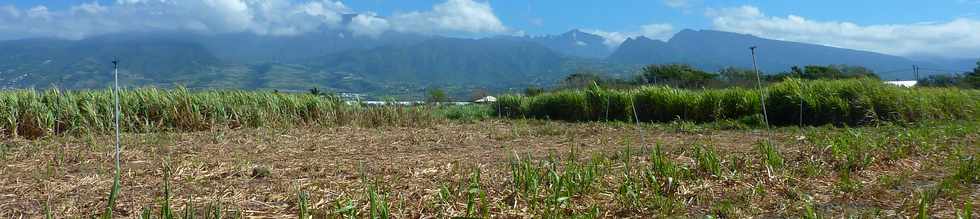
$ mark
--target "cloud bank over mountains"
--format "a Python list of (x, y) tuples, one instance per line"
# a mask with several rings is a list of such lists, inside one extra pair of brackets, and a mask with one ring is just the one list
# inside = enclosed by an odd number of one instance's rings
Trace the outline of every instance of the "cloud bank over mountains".
[(640, 36), (652, 39), (667, 40), (671, 37), (678, 31), (673, 25), (664, 23), (655, 23), (641, 26), (638, 31), (625, 32), (605, 31), (596, 29), (586, 30), (587, 32), (604, 37), (607, 40), (603, 43), (610, 47), (615, 47), (619, 45), (627, 39)]
[(717, 30), (749, 34), (766, 38), (826, 45), (830, 46), (873, 51), (889, 54), (907, 56), (962, 57), (975, 57), (980, 56), (980, 20), (965, 18), (957, 18), (950, 21), (906, 24), (861, 25), (850, 22), (834, 21), (818, 21), (795, 15), (789, 15), (784, 17), (768, 16), (755, 6), (746, 5), (732, 8), (707, 9), (705, 15), (711, 19), (712, 25)]
[[(339, 1), (329, 0), (294, 1), (284, 0), (117, 0), (115, 4), (103, 5), (97, 2), (80, 4), (63, 10), (50, 10), (43, 5), (26, 8), (0, 5), (0, 39), (10, 39), (30, 37), (51, 37), (77, 39), (100, 34), (134, 31), (190, 31), (209, 34), (221, 33), (249, 32), (261, 35), (287, 36), (305, 33), (325, 28), (347, 28), (357, 35), (375, 36), (386, 31), (394, 31), (433, 34), (446, 33), (491, 33), (504, 34), (509, 30), (494, 13), (489, 3), (470, 0), (450, 0), (436, 5), (429, 11), (414, 11), (394, 14), (389, 17), (382, 17), (371, 11), (356, 11)], [(349, 24), (342, 24), (346, 14), (356, 14)]]
[[(838, 21), (819, 21), (796, 15), (788, 15), (784, 17), (766, 15), (761, 9), (750, 4), (737, 7), (704, 9), (704, 16), (710, 20), (711, 29), (752, 35), (765, 38), (823, 45), (844, 48), (872, 51), (887, 54), (903, 56), (959, 58), (973, 58), (980, 57), (980, 20), (968, 18), (956, 18), (950, 21), (903, 24), (860, 25), (852, 22)], [(641, 36), (653, 39), (667, 40), (680, 30), (668, 23), (654, 23), (641, 26), (633, 31), (617, 31), (589, 30), (589, 32), (606, 38), (606, 45), (617, 46), (628, 38)], [(691, 1), (679, 0), (664, 0), (664, 6), (686, 10), (692, 5)]]
[(26, 9), (21, 9), (10, 6), (0, 6), (0, 38), (16, 38), (37, 36), (76, 39), (99, 34), (133, 31), (191, 31), (205, 33), (252, 32), (263, 35), (293, 35), (314, 30), (321, 27), (336, 27), (342, 20), (342, 14), (353, 12), (341, 3), (327, 0), (294, 3), (284, 0), (258, 1), (220, 0), (119, 0), (113, 5), (102, 5), (97, 2), (78, 5), (65, 10), (55, 11), (41, 5)]

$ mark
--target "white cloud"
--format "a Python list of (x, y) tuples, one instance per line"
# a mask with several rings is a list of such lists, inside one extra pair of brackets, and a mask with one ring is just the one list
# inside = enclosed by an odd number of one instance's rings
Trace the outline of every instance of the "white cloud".
[(62, 10), (49, 11), (47, 7), (42, 5), (27, 9), (19, 9), (13, 6), (0, 6), (0, 39), (42, 36), (68, 38), (76, 39), (99, 34), (132, 31), (193, 31), (209, 33), (242, 32), (250, 32), (266, 35), (292, 35), (315, 30), (324, 27), (337, 28), (342, 20), (342, 14), (352, 12), (339, 1), (329, 0), (314, 0), (302, 3), (284, 0), (118, 0), (113, 5), (102, 5), (97, 2), (85, 3)]
[(372, 13), (368, 13), (364, 14), (360, 14), (352, 18), (351, 22), (348, 27), (354, 35), (361, 36), (368, 36), (375, 37), (381, 34), (390, 28), (390, 25), (388, 21), (384, 19), (378, 17)]
[(366, 36), (376, 36), (387, 31), (392, 31), (416, 33), (454, 33), (475, 34), (490, 33), (523, 35), (522, 31), (510, 31), (494, 13), (488, 2), (481, 2), (470, 0), (447, 0), (446, 2), (435, 5), (430, 11), (417, 11), (401, 13), (397, 13), (387, 18), (379, 16), (371, 12), (364, 12), (354, 17), (348, 27), (355, 35)]
[(425, 33), (440, 32), (486, 33), (503, 33), (509, 30), (494, 13), (488, 2), (479, 2), (471, 0), (448, 0), (445, 2), (434, 6), (432, 11), (400, 13), (394, 14), (389, 21), (393, 24), (393, 29), (403, 32), (421, 32)]
[[(205, 33), (250, 32), (262, 35), (293, 35), (317, 30), (323, 28), (348, 29), (358, 36), (376, 36), (386, 31), (395, 31), (419, 33), (461, 33), (466, 34), (507, 33), (515, 32), (508, 29), (494, 13), (489, 2), (469, 0), (450, 0), (433, 6), (432, 10), (397, 13), (387, 17), (379, 16), (371, 12), (356, 12), (337, 0), (116, 0), (114, 4), (105, 5), (95, 2), (79, 4), (63, 10), (50, 10), (42, 5), (27, 9), (21, 9), (14, 6), (0, 6), (0, 39), (32, 37), (55, 37), (76, 39), (99, 34), (135, 31), (191, 31)], [(357, 14), (347, 26), (343, 26), (344, 14)]]
[(166, 0), (116, 0), (117, 4), (123, 4), (121, 5), (130, 4), (136, 4), (147, 3), (158, 2), (162, 3), (168, 1)]
[(26, 14), (28, 18), (39, 19), (50, 19), (51, 15), (47, 7), (43, 6), (36, 6), (26, 11)]
[(751, 5), (732, 8), (708, 9), (706, 15), (711, 18), (714, 28), (719, 30), (749, 34), (766, 38), (819, 44), (840, 47), (872, 51), (896, 55), (923, 55), (959, 58), (980, 56), (980, 20), (965, 18), (959, 18), (944, 22), (900, 24), (861, 25), (850, 22), (832, 21), (818, 21), (795, 15), (789, 15), (785, 17), (767, 16), (758, 8)]
[(600, 36), (604, 38), (604, 44), (609, 47), (615, 47), (619, 45), (623, 42), (630, 37), (630, 36), (621, 32), (611, 32), (600, 30), (582, 30), (588, 33)]
[(649, 24), (641, 27), (640, 35), (653, 39), (658, 39), (665, 40), (670, 38), (675, 32), (674, 27), (670, 24)]
[(681, 8), (689, 6), (690, 3), (689, 0), (663, 0), (664, 4), (668, 6), (668, 7), (677, 8)]
[(75, 13), (80, 13), (99, 14), (107, 11), (108, 9), (97, 2), (93, 2), (91, 3), (83, 3), (83, 4), (71, 7), (71, 11)]
[(641, 26), (639, 31), (625, 32), (621, 32), (597, 30), (583, 30), (586, 32), (600, 36), (605, 39), (604, 44), (610, 47), (616, 47), (629, 38), (642, 36), (648, 38), (660, 40), (667, 40), (675, 34), (676, 31), (672, 24), (658, 23)]
[(344, 4), (340, 2), (322, 1), (316, 1), (312, 2), (308, 2), (300, 8), (307, 14), (321, 19), (322, 22), (327, 23), (332, 25), (339, 23), (343, 19), (340, 13), (346, 13), (351, 11)]

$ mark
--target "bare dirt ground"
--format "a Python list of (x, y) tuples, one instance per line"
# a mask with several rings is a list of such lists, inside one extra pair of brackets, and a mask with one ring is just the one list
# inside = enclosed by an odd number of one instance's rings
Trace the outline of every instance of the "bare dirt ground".
[[(537, 213), (513, 203), (508, 162), (513, 156), (529, 154), (542, 159), (549, 155), (563, 156), (574, 148), (579, 154), (605, 154), (613, 156), (627, 147), (639, 147), (661, 142), (672, 159), (688, 168), (695, 165), (689, 150), (694, 142), (706, 142), (718, 149), (725, 166), (743, 166), (738, 175), (691, 180), (683, 184), (680, 201), (685, 207), (671, 214), (692, 217), (724, 211), (731, 217), (792, 217), (804, 211), (801, 203), (811, 199), (816, 210), (833, 217), (871, 212), (884, 217), (911, 216), (916, 210), (916, 191), (933, 184), (946, 175), (944, 159), (923, 156), (878, 163), (851, 176), (865, 186), (847, 194), (835, 188), (839, 177), (831, 170), (807, 177), (789, 173), (774, 176), (757, 162), (754, 147), (764, 135), (758, 131), (723, 130), (687, 132), (667, 128), (598, 123), (567, 123), (528, 121), (485, 121), (472, 124), (449, 123), (422, 128), (402, 127), (365, 128), (351, 127), (219, 130), (188, 133), (124, 134), (123, 139), (121, 190), (115, 211), (116, 217), (135, 217), (145, 208), (159, 209), (163, 199), (165, 178), (169, 177), (171, 204), (178, 211), (190, 204), (198, 206), (217, 202), (232, 213), (252, 217), (296, 218), (298, 193), (305, 192), (310, 196), (310, 207), (322, 211), (317, 217), (330, 216), (338, 203), (350, 199), (356, 200), (364, 218), (368, 210), (365, 194), (370, 180), (387, 192), (393, 218), (416, 218), (457, 216), (466, 211), (463, 202), (439, 204), (439, 188), (449, 182), (465, 181), (471, 171), (478, 168), (489, 199), (491, 216), (509, 218), (531, 217)], [(27, 140), (4, 140), (5, 151), (0, 159), (0, 218), (42, 217), (47, 211), (59, 218), (96, 216), (105, 209), (113, 175), (112, 136), (87, 135)], [(613, 196), (617, 174), (612, 170), (602, 181), (611, 188), (572, 199), (579, 204), (567, 208), (576, 213), (593, 205), (601, 209), (598, 217), (646, 217), (664, 213), (620, 207)], [(939, 199), (929, 207), (931, 215), (951, 218), (966, 202), (976, 206), (980, 188), (974, 182), (955, 195)], [(774, 142), (782, 142), (779, 149), (793, 166), (811, 155), (810, 146), (789, 128), (774, 132)], [(977, 140), (971, 139), (964, 142), (976, 146)], [(894, 184), (880, 181), (896, 178)]]

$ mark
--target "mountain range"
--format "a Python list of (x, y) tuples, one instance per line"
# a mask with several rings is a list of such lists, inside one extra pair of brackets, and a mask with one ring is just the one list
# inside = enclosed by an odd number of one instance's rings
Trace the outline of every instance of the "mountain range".
[(365, 93), (377, 96), (419, 96), (427, 87), (445, 87), (452, 92), (461, 93), (477, 89), (496, 91), (533, 86), (547, 86), (573, 72), (592, 71), (619, 77), (629, 77), (645, 64), (686, 63), (710, 72), (729, 66), (751, 69), (752, 61), (748, 48), (756, 45), (760, 70), (769, 73), (786, 71), (793, 66), (841, 64), (865, 66), (878, 72), (885, 79), (911, 79), (910, 71), (897, 71), (916, 65), (934, 69), (971, 69), (975, 60), (923, 61), (871, 52), (802, 43), (766, 39), (749, 35), (709, 30), (682, 30), (666, 42), (637, 36), (611, 48), (602, 37), (578, 30), (573, 30), (559, 35), (537, 36), (502, 36), (474, 39), (389, 32), (375, 37), (359, 36), (346, 30), (323, 30), (295, 36), (263, 36), (245, 33), (206, 35), (182, 33), (124, 33), (99, 36), (78, 40), (48, 39), (28, 39), (0, 41), (0, 84), (3, 88), (48, 87), (52, 86), (73, 89), (104, 88), (111, 79), (109, 61), (115, 58), (121, 59), (120, 78), (124, 85), (170, 87), (179, 85), (194, 88), (303, 90), (315, 87), (332, 91)]
[(686, 63), (707, 71), (713, 71), (732, 66), (746, 68), (752, 68), (752, 63), (750, 47), (757, 47), (758, 66), (762, 72), (774, 73), (787, 70), (794, 66), (840, 64), (862, 66), (878, 71), (881, 77), (887, 79), (909, 79), (914, 76), (900, 74), (910, 72), (891, 72), (896, 69), (911, 69), (913, 65), (924, 66), (935, 66), (936, 64), (912, 60), (901, 57), (871, 52), (794, 42), (765, 39), (749, 35), (709, 30), (682, 30), (666, 42), (639, 37), (627, 40), (608, 59), (615, 62), (632, 64), (667, 63)]

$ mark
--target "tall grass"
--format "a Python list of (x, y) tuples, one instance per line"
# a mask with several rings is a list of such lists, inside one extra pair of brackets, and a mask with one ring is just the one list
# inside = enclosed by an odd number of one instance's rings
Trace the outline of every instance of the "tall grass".
[[(297, 125), (354, 125), (371, 126), (392, 125), (413, 126), (431, 124), (437, 117), (423, 106), (415, 107), (392, 106), (380, 107), (370, 107), (346, 104), (337, 97), (302, 94), (289, 94), (265, 92), (233, 91), (208, 91), (194, 92), (181, 88), (169, 90), (153, 88), (141, 88), (121, 91), (119, 95), (121, 108), (120, 129), (129, 132), (146, 132), (164, 130), (178, 130), (187, 131), (204, 130), (216, 127), (279, 127)], [(0, 134), (32, 138), (61, 133), (73, 133), (110, 132), (113, 128), (112, 96), (110, 90), (76, 91), (64, 91), (52, 89), (47, 91), (21, 90), (0, 92)]]
[[(876, 80), (801, 80), (791, 79), (770, 86), (766, 89), (768, 93), (766, 100), (772, 124), (780, 125), (807, 124), (812, 125), (835, 124), (859, 125), (882, 121), (896, 121), (905, 122), (932, 119), (974, 119), (980, 117), (980, 91), (951, 88), (915, 88), (911, 89), (888, 85)], [(570, 121), (599, 121), (612, 120), (629, 121), (635, 118), (645, 122), (668, 122), (677, 120), (701, 122), (744, 119), (761, 114), (759, 90), (736, 88), (704, 90), (691, 90), (657, 86), (651, 86), (628, 90), (604, 90), (595, 86), (591, 89), (552, 92), (531, 97), (512, 95), (500, 97), (497, 103), (501, 116), (524, 118), (552, 119)], [(631, 104), (636, 104), (636, 117), (632, 114)]]

